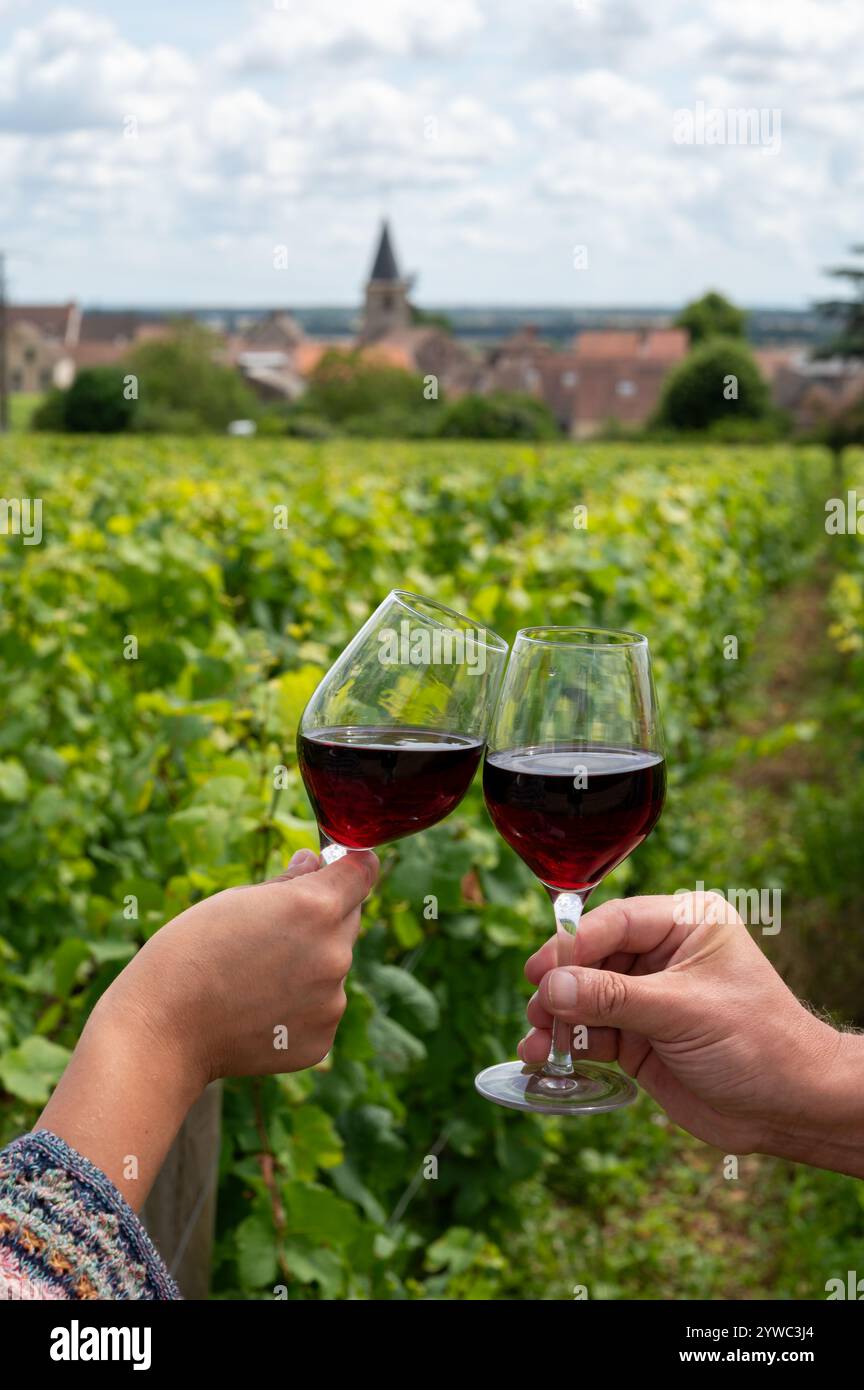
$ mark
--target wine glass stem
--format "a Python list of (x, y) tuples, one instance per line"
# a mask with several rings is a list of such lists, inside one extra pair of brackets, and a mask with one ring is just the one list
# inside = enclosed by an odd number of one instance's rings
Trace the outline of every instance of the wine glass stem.
[[(567, 967), (575, 964), (575, 950), (576, 934), (585, 903), (591, 890), (587, 889), (579, 892), (561, 892), (549, 889), (556, 920), (556, 954), (558, 967)], [(544, 1067), (544, 1074), (554, 1077), (571, 1077), (574, 1073), (571, 1048), (573, 1023), (556, 1017), (553, 1024), (551, 1049)]]
[(320, 852), (325, 864), (330, 864), (335, 862), (343, 857), (349, 852), (347, 848), (332, 840), (319, 826), (319, 838)]

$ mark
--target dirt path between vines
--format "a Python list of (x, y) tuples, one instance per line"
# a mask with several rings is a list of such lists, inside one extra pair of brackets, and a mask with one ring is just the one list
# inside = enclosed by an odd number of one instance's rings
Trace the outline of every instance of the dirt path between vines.
[[(819, 566), (815, 574), (771, 598), (764, 623), (756, 637), (741, 714), (730, 733), (757, 736), (768, 733), (784, 724), (819, 719), (821, 704), (827, 685), (837, 678), (838, 662), (828, 636), (829, 618), (826, 605), (831, 576), (826, 566)], [(731, 781), (743, 790), (760, 787), (780, 796), (792, 783), (803, 779), (819, 781), (826, 774), (825, 761), (820, 757), (818, 738), (809, 743), (798, 743), (751, 763), (743, 763), (732, 772)]]

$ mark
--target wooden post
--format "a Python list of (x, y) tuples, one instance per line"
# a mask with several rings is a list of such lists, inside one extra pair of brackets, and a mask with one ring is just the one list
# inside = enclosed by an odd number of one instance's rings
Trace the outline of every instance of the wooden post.
[(142, 1221), (186, 1299), (204, 1300), (208, 1298), (215, 1222), (221, 1123), (222, 1085), (217, 1080), (207, 1088), (188, 1114), (143, 1207)]

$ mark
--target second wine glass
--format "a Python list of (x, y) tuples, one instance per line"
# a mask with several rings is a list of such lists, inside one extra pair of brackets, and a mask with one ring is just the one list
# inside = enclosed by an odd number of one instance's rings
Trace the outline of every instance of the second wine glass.
[[(574, 944), (583, 907), (593, 889), (647, 837), (660, 816), (665, 794), (665, 765), (661, 730), (647, 640), (639, 634), (610, 630), (551, 627), (523, 629), (517, 634), (492, 729), (484, 765), (484, 795), (493, 824), (548, 890), (556, 916), (557, 966), (574, 965)], [(571, 1024), (556, 1019), (549, 1058), (542, 1068), (529, 1068), (516, 1061), (490, 1066), (475, 1079), (481, 1095), (508, 1108), (565, 1115), (608, 1110), (630, 1103), (638, 1094), (633, 1080), (611, 1066), (573, 1060)]]
[(351, 850), (370, 849), (428, 828), (448, 815), (465, 795), (479, 765), (510, 648), (504, 640), (471, 619), (428, 598), (397, 589), (383, 601), (342, 653), (315, 691), (302, 716), (298, 736), (298, 764), (318, 822), (323, 858), (329, 863)]

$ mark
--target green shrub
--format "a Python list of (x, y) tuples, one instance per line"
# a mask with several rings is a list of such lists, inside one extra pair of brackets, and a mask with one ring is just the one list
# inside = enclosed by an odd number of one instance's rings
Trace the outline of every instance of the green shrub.
[[(750, 351), (742, 341), (716, 338), (693, 350), (666, 379), (655, 422), (679, 430), (704, 430), (718, 420), (763, 419), (770, 414), (771, 406), (769, 390)], [(727, 399), (734, 389), (736, 395)]]
[(290, 437), (301, 439), (324, 439), (332, 437), (335, 431), (332, 425), (326, 420), (314, 415), (306, 413), (302, 408), (288, 412), (283, 421), (283, 432)]
[(436, 431), (442, 437), (451, 437), (485, 439), (516, 439), (535, 440), (554, 439), (561, 434), (554, 416), (544, 403), (529, 395), (499, 392), (486, 396), (469, 394), (445, 407)]
[(395, 407), (386, 407), (368, 414), (350, 417), (343, 422), (342, 428), (346, 434), (367, 438), (393, 438), (416, 439), (430, 437), (437, 432), (438, 412), (433, 405), (422, 409), (406, 410)]
[(135, 414), (134, 425), (136, 432), (172, 435), (192, 435), (202, 433), (204, 427), (201, 420), (193, 411), (179, 409), (157, 402), (146, 401), (140, 403)]
[(30, 428), (39, 431), (62, 432), (65, 428), (65, 415), (66, 391), (56, 388), (48, 392), (31, 416)]
[(68, 391), (51, 391), (33, 416), (33, 428), (40, 430), (65, 431), (79, 433), (120, 433), (130, 428), (136, 409), (136, 401), (127, 398), (126, 373), (120, 367), (95, 367), (80, 370)]
[(358, 351), (334, 350), (326, 352), (310, 376), (308, 390), (302, 399), (301, 408), (303, 414), (320, 417), (332, 423), (343, 425), (350, 420), (355, 422), (364, 417), (397, 416), (403, 420), (425, 410), (435, 409), (436, 403), (424, 400), (422, 378), (401, 368), (383, 364)]
[(725, 443), (748, 444), (773, 443), (787, 436), (792, 426), (788, 418), (783, 412), (773, 411), (764, 418), (738, 417), (726, 417), (714, 421), (709, 428), (708, 435), (710, 439)]
[(144, 343), (130, 353), (125, 370), (137, 376), (141, 420), (145, 429), (160, 428), (159, 421), (164, 421), (167, 432), (190, 433), (194, 419), (198, 429), (223, 432), (232, 420), (257, 417), (259, 407), (256, 398), (235, 369), (214, 360), (218, 340), (207, 330), (192, 324), (178, 326), (171, 336)]

